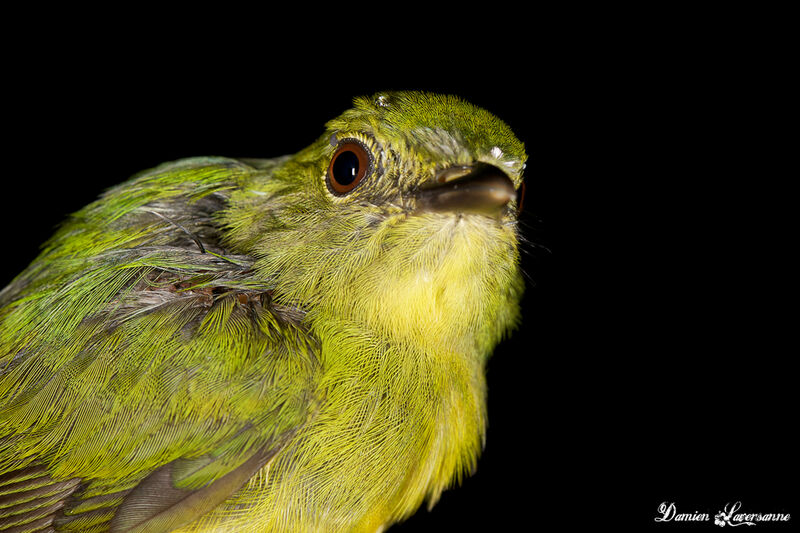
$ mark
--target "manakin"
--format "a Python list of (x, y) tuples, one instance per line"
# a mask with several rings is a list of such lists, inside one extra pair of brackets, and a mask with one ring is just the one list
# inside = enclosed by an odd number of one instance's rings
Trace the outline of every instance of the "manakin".
[(204, 156), (168, 163), (133, 177), (70, 217), (44, 246), (39, 256), (0, 293), (0, 532), (186, 532), (377, 532), (411, 515), (424, 501), (431, 507), (443, 491), (476, 468), (486, 428), (485, 364), (495, 345), (517, 324), (523, 284), (519, 269), (517, 211), (526, 151), (507, 125), (488, 112), (452, 96), (399, 91), (354, 99), (354, 107), (330, 122), (317, 142), (294, 155), (257, 161)]

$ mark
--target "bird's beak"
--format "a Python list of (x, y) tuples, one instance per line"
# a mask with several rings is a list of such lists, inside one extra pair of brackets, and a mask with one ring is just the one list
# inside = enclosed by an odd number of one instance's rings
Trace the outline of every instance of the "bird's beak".
[(429, 212), (460, 212), (492, 215), (500, 213), (503, 208), (516, 197), (515, 185), (504, 172), (493, 166), (482, 162), (470, 166), (452, 167), (440, 172), (436, 177), (435, 184), (416, 191), (416, 203), (418, 211)]

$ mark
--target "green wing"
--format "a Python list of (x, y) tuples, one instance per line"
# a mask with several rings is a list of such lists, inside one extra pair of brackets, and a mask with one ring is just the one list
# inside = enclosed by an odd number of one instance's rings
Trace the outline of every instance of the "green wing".
[(54, 236), (33, 264), (0, 293), (0, 531), (165, 531), (186, 524), (225, 500), (270, 460), (315, 411), (313, 392), (318, 369), (316, 344), (303, 328), (301, 311), (273, 304), (268, 280), (255, 280), (251, 273), (252, 258), (227, 251), (216, 215), (226, 207), (228, 194), (255, 173), (268, 170), (223, 158), (202, 158), (161, 166), (105, 193), (104, 197), (74, 215)]

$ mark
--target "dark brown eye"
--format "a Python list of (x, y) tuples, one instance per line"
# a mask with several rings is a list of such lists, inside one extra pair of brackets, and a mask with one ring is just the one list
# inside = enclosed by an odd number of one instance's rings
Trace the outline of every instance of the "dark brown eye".
[(369, 173), (371, 165), (371, 156), (365, 147), (357, 141), (344, 141), (338, 147), (331, 161), (328, 171), (328, 180), (330, 188), (335, 194), (346, 194), (355, 188)]

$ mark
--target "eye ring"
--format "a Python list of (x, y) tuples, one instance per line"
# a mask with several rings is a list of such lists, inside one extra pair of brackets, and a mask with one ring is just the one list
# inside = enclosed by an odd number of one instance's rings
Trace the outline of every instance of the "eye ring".
[(373, 164), (371, 151), (359, 141), (355, 139), (344, 139), (339, 144), (334, 153), (328, 168), (327, 177), (327, 183), (330, 191), (337, 196), (341, 196), (347, 194), (353, 190), (371, 173)]

